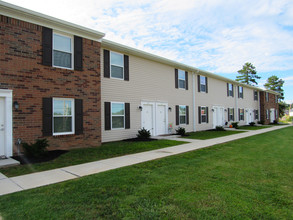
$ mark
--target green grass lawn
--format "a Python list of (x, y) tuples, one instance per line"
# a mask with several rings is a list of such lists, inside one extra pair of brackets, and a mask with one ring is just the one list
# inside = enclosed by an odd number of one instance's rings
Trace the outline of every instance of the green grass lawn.
[(186, 133), (190, 136), (185, 136), (181, 138), (198, 139), (203, 140), (215, 138), (231, 135), (241, 133), (246, 131), (220, 131), (210, 130), (208, 131), (201, 131)]
[(0, 169), (0, 172), (9, 177), (21, 175), (30, 173), (35, 172), (48, 170), (78, 164), (95, 161), (103, 159), (135, 153), (157, 149), (168, 147), (185, 143), (187, 142), (176, 141), (170, 140), (158, 140), (154, 141), (150, 141), (134, 142), (123, 141), (107, 143), (102, 144), (100, 147), (84, 148), (71, 150), (67, 153), (62, 155), (54, 160), (46, 162), (27, 165), (22, 165), (13, 167), (5, 168)]
[(256, 130), (268, 128), (273, 127), (271, 125), (267, 125), (257, 126), (253, 126), (247, 125), (245, 126), (239, 126), (239, 129), (248, 130)]
[(6, 219), (213, 219), (293, 219), (293, 135), (293, 127), (289, 127), (278, 130), (203, 149), (196, 151), (105, 172), (57, 184), (3, 196), (0, 197), (0, 215)]

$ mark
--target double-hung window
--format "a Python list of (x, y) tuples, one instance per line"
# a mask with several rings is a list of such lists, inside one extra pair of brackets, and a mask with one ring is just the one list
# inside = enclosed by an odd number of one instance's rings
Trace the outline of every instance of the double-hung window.
[(269, 119), (269, 109), (266, 109), (266, 119)]
[(200, 91), (202, 92), (206, 92), (206, 77), (202, 76), (200, 76)]
[(234, 97), (234, 95), (233, 84), (229, 83), (227, 83), (227, 96), (230, 97), (228, 96)]
[(179, 69), (178, 72), (178, 82), (179, 88), (185, 89), (186, 87), (186, 86), (185, 71)]
[(186, 106), (181, 106), (180, 104), (179, 109), (179, 123), (182, 124), (186, 124)]
[(228, 111), (228, 120), (230, 121), (234, 121), (234, 108), (229, 108)]
[(58, 67), (66, 68), (71, 69), (73, 68), (73, 38), (68, 36), (63, 35), (56, 33), (54, 33), (53, 36), (53, 66)]
[(243, 98), (243, 87), (239, 86), (238, 89), (239, 89), (238, 92), (239, 92), (238, 96), (239, 98)]
[(278, 103), (278, 97), (279, 96), (275, 95), (275, 103)]
[(73, 134), (74, 132), (74, 99), (64, 98), (53, 98), (53, 135)]
[(112, 102), (111, 105), (111, 113), (112, 129), (117, 129), (126, 127), (125, 126), (125, 105), (124, 103), (116, 102)]
[(123, 54), (121, 54), (111, 51), (110, 54), (110, 66), (111, 78), (125, 79), (124, 78), (124, 58)]
[(265, 96), (266, 102), (269, 102), (269, 93), (267, 92), (265, 92)]
[(203, 123), (207, 123), (207, 107), (201, 107), (201, 122)]
[(255, 120), (258, 120), (259, 117), (258, 110), (255, 110)]
[(244, 109), (239, 109), (239, 120), (242, 120), (243, 122), (244, 118)]

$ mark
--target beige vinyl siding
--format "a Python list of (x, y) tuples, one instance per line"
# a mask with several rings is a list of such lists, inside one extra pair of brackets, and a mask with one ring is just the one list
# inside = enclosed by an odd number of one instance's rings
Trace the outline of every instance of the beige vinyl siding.
[[(101, 93), (102, 95), (101, 99), (102, 103), (101, 109), (102, 123), (102, 142), (106, 142), (130, 138), (136, 137), (137, 132), (141, 127), (141, 116), (142, 112), (138, 109), (142, 102), (158, 102), (167, 103), (172, 109), (171, 111), (167, 110), (168, 118), (168, 123), (173, 123), (173, 132), (177, 126), (176, 127), (175, 105), (189, 105), (189, 125), (181, 126), (186, 128), (186, 131), (192, 131), (193, 127), (192, 98), (192, 74), (188, 72), (188, 90), (180, 89), (175, 89), (175, 67), (162, 64), (135, 56), (129, 55), (129, 81), (109, 78), (104, 78), (103, 55), (103, 48), (101, 54)], [(126, 102), (130, 103), (130, 129), (105, 130), (104, 125), (104, 102)]]

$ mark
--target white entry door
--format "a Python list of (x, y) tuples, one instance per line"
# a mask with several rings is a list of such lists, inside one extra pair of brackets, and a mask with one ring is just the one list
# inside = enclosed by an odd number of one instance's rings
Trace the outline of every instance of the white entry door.
[(143, 104), (142, 107), (142, 127), (148, 130), (150, 130), (152, 136), (153, 134), (154, 136), (154, 104)]
[(216, 128), (216, 126), (224, 126), (224, 108), (222, 107), (213, 107), (213, 128)]
[(275, 119), (275, 110), (274, 109), (270, 109), (270, 123), (273, 123)]
[(156, 135), (160, 135), (168, 133), (167, 132), (166, 115), (166, 105), (161, 104), (157, 104), (156, 109), (156, 131), (157, 129)]
[(5, 101), (4, 103), (5, 99), (0, 97), (0, 156), (6, 155), (5, 154), (5, 126), (4, 122), (5, 124), (5, 116), (4, 118), (5, 110), (4, 112), (5, 106), (4, 107)]
[(253, 122), (253, 111), (250, 109), (246, 109), (246, 123), (247, 125), (252, 122)]

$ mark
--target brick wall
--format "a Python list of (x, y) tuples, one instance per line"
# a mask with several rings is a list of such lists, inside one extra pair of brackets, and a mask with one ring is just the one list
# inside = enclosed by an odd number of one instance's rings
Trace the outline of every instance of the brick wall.
[[(270, 112), (270, 109), (274, 108), (275, 110), (277, 109), (279, 115), (279, 105), (280, 104), (276, 103), (276, 96), (274, 94), (268, 93), (269, 95), (269, 102), (266, 101), (266, 92), (260, 92), (260, 120), (264, 122), (264, 124), (269, 124), (270, 122), (270, 118), (268, 119), (267, 120), (266, 113), (267, 108)], [(276, 121), (278, 121), (278, 114), (275, 118)]]
[(13, 90), (13, 101), (19, 102), (19, 110), (13, 109), (13, 144), (19, 138), (26, 142), (33, 142), (38, 138), (42, 138), (42, 97), (55, 97), (83, 99), (83, 135), (78, 135), (56, 136), (46, 137), (49, 141), (50, 149), (66, 149), (76, 147), (99, 146), (101, 142), (101, 130), (100, 99), (101, 95), (100, 82), (100, 43), (83, 38), (83, 71), (77, 71), (51, 67), (42, 65), (42, 26), (32, 24), (4, 16), (0, 16), (0, 89), (9, 89)]

